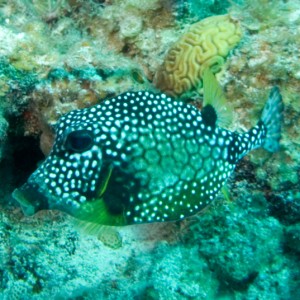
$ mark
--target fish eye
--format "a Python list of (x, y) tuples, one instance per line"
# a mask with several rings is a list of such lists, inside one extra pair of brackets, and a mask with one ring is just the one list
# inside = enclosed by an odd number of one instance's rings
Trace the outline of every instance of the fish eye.
[(93, 136), (92, 132), (87, 130), (79, 130), (71, 132), (67, 135), (67, 136), (65, 140), (65, 147), (69, 150), (76, 152), (83, 152), (88, 150), (92, 147), (94, 139)]

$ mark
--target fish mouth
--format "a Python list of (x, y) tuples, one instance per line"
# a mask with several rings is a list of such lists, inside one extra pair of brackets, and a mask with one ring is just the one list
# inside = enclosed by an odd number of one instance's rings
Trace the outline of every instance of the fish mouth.
[(38, 188), (35, 187), (29, 183), (25, 183), (24, 185), (19, 188), (15, 189), (12, 194), (12, 196), (20, 205), (24, 214), (27, 216), (30, 216), (41, 210), (49, 208), (48, 207), (48, 201), (45, 195), (46, 194), (41, 193)]

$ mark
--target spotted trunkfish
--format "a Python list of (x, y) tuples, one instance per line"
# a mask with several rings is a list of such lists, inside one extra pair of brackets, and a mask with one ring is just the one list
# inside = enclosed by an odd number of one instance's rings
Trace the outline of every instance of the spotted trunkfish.
[(245, 133), (232, 132), (221, 127), (230, 119), (230, 111), (226, 106), (226, 100), (218, 83), (210, 70), (206, 70), (203, 77), (204, 95), (204, 102), (202, 111), (193, 106), (167, 96), (146, 91), (128, 92), (104, 101), (93, 107), (72, 111), (61, 117), (56, 127), (56, 138), (50, 154), (23, 186), (13, 191), (13, 196), (21, 205), (25, 214), (30, 215), (42, 209), (56, 209), (66, 212), (79, 219), (103, 225), (125, 225), (152, 222), (162, 222), (182, 219), (195, 214), (211, 203), (233, 171), (237, 162), (251, 150), (261, 147), (271, 152), (278, 150), (281, 129), (283, 105), (278, 86), (272, 89), (257, 125)]

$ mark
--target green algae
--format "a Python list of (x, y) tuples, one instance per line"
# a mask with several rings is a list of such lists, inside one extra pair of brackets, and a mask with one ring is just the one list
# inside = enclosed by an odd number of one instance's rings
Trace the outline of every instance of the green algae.
[[(25, 106), (28, 102), (28, 94), (32, 92), (36, 85), (38, 81), (37, 74), (32, 72), (28, 72), (21, 70), (16, 69), (7, 59), (2, 57), (0, 60), (0, 80), (1, 84), (0, 91), (0, 96), (1, 106), (9, 111), (11, 111), (13, 107), (17, 110), (22, 110), (19, 107)], [(13, 106), (19, 106), (17, 108)]]

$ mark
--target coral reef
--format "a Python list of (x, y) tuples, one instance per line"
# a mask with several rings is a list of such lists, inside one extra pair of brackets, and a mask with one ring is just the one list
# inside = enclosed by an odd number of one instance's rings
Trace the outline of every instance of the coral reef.
[[(182, 19), (182, 18), (191, 20), (193, 22), (203, 19), (210, 16), (215, 15), (225, 14), (233, 1), (223, 0), (209, 0), (205, 1), (193, 0), (187, 0), (183, 1), (181, 0), (177, 0), (177, 9), (178, 19)], [(243, 3), (244, 0), (235, 0), (234, 3)]]
[(192, 25), (186, 33), (175, 44), (168, 52), (166, 56), (163, 64), (156, 73), (155, 83), (158, 88), (168, 94), (175, 96), (179, 96), (193, 89), (198, 90), (202, 87), (202, 83), (201, 79), (205, 68), (210, 68), (215, 73), (220, 71), (225, 58), (241, 39), (242, 32), (239, 24), (228, 15), (221, 16), (212, 16)]
[(2, 148), (4, 147), (7, 133), (8, 123), (4, 117), (3, 113), (4, 112), (0, 111), (0, 162), (2, 157), (4, 149)]
[[(228, 1), (144, 1), (133, 0), (79, 1), (75, 0), (29, 1), (0, 1), (0, 250), (0, 299), (7, 299), (197, 299), (299, 299), (300, 267), (299, 263), (300, 209), (299, 181), (300, 177), (299, 133), (300, 107), (299, 31), (300, 13), (298, 1), (277, 0), (273, 1), (250, 0)], [(127, 227), (119, 231), (123, 241), (122, 246), (115, 250), (105, 246), (102, 237), (89, 236), (77, 229), (71, 219), (59, 212), (44, 212), (32, 217), (25, 217), (10, 195), (11, 190), (24, 182), (43, 158), (40, 148), (47, 155), (52, 145), (53, 127), (60, 116), (66, 112), (98, 103), (105, 98), (128, 90), (153, 89), (152, 81), (167, 52), (192, 24), (208, 16), (224, 14), (226, 9), (232, 18), (238, 21), (243, 30), (243, 38), (232, 55), (228, 55), (218, 78), (224, 89), (228, 103), (234, 110), (234, 119), (230, 129), (242, 131), (255, 124), (271, 87), (278, 84), (282, 92), (285, 105), (285, 118), (280, 151), (272, 155), (262, 150), (257, 150), (241, 161), (229, 183), (230, 200), (219, 197), (212, 206), (196, 217), (181, 222)], [(192, 92), (190, 100), (201, 106), (200, 96)], [(197, 77), (197, 82), (193, 89), (201, 85), (201, 77)]]
[[(24, 218), (19, 210), (0, 211), (1, 224), (0, 231), (0, 267), (2, 278), (0, 288), (3, 298), (18, 299), (22, 293), (23, 299), (42, 299), (46, 297), (69, 299), (82, 296), (88, 299), (119, 299), (123, 298), (162, 299), (253, 299), (297, 299), (298, 293), (297, 283), (300, 279), (299, 262), (293, 254), (286, 255), (282, 245), (288, 239), (288, 247), (294, 247), (292, 227), (285, 234), (279, 221), (268, 214), (269, 203), (259, 190), (255, 190), (245, 182), (240, 182), (236, 187), (232, 186), (235, 202), (227, 202), (221, 199), (205, 213), (193, 219), (188, 220), (178, 226), (174, 224), (151, 224), (126, 227), (119, 230), (124, 240), (122, 247), (116, 250), (106, 247), (95, 237), (82, 234), (72, 226), (72, 219), (58, 212), (43, 213), (30, 218)], [(237, 195), (242, 187), (248, 193), (241, 195)]]
[[(299, 125), (299, 80), (297, 76), (299, 68), (296, 62), (298, 55), (296, 51), (300, 32), (296, 28), (300, 21), (298, 8), (291, 2), (277, 1), (272, 7), (269, 2), (264, 2), (262, 7), (258, 2), (245, 1), (244, 10), (239, 6), (233, 6), (230, 12), (242, 21), (247, 37), (236, 53), (231, 59), (226, 74), (223, 78), (223, 82), (226, 86), (228, 98), (232, 106), (236, 108), (238, 112), (235, 124), (246, 128), (253, 125), (253, 117), (258, 115), (267, 96), (263, 91), (275, 85), (279, 85), (282, 91), (285, 105), (285, 121), (280, 152), (271, 157), (266, 153), (259, 152), (250, 154), (250, 162), (254, 165), (256, 177), (268, 192), (267, 198), (275, 205), (279, 202), (289, 206), (288, 198), (293, 199), (292, 203), (300, 201), (296, 195), (299, 190), (299, 178), (300, 173), (299, 164), (299, 156), (296, 150), (299, 146), (299, 135), (298, 131)], [(262, 18), (262, 11), (268, 12)]]

